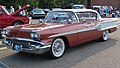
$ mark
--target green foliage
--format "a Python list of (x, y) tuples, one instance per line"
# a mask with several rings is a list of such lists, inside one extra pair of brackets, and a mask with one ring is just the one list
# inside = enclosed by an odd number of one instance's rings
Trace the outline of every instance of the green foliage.
[(45, 8), (58, 7), (62, 7), (60, 6), (66, 5), (72, 3), (77, 4), (75, 3), (81, 4), (85, 1), (83, 0), (0, 0), (0, 4), (3, 5), (7, 6), (8, 7), (12, 6), (11, 5), (15, 6), (16, 10), (18, 5), (24, 6), (22, 5), (30, 4), (32, 9), (34, 7)]

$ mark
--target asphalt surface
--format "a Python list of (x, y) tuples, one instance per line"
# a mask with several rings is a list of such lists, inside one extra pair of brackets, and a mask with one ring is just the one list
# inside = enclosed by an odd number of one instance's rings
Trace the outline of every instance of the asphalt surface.
[(111, 34), (110, 33), (110, 37), (109, 40), (104, 42), (100, 42), (97, 40), (84, 44), (83, 44), (79, 46), (69, 48), (61, 58), (57, 59), (50, 59), (49, 60), (48, 55), (40, 55), (32, 54), (22, 53), (18, 53), (18, 52), (7, 49), (1, 50), (0, 53), (0, 62), (2, 62), (7, 65), (11, 68), (120, 68), (120, 29), (117, 30), (117, 31)]
[(5, 63), (0, 62), (0, 68), (10, 68), (4, 64)]

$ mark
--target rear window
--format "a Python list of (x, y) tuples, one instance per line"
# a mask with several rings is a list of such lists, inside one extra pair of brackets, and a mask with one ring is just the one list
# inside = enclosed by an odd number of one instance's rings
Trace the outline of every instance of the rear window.
[(35, 13), (46, 13), (41, 9), (33, 9), (32, 12)]
[(79, 12), (81, 13), (76, 13), (79, 19), (79, 21), (81, 21), (84, 22), (82, 21), (89, 22), (97, 20), (97, 14), (93, 12)]

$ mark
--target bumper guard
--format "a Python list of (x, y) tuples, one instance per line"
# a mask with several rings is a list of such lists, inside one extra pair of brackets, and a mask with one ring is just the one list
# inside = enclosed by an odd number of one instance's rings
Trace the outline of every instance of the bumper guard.
[(19, 38), (6, 38), (2, 41), (3, 45), (4, 45), (9, 49), (10, 49), (23, 52), (33, 53), (37, 54), (41, 54), (45, 53), (49, 51), (51, 46), (52, 45), (48, 44), (47, 45), (41, 42), (29, 39)]

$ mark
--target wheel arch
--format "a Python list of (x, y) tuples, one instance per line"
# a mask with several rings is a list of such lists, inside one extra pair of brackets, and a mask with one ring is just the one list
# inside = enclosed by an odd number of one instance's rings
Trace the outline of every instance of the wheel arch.
[(109, 33), (115, 32), (117, 29), (117, 27), (109, 29), (108, 28)]
[(54, 40), (58, 38), (64, 39), (63, 40), (65, 43), (67, 49), (69, 47), (69, 43), (68, 38), (64, 36), (62, 36), (54, 38)]
[(11, 25), (12, 25), (16, 22), (22, 22), (20, 23), (24, 24), (24, 22), (20, 20), (17, 20), (13, 21)]
[(112, 33), (110, 29), (107, 30), (109, 31), (107, 32)]

